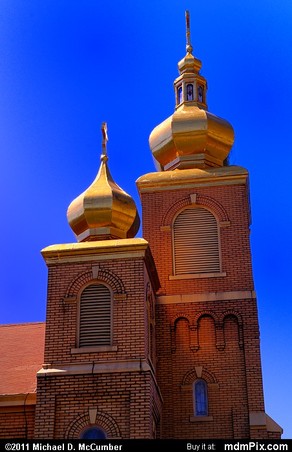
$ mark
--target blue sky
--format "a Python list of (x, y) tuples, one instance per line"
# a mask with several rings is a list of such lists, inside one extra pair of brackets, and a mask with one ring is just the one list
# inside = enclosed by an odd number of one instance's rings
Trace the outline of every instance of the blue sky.
[(291, 384), (292, 374), (291, 301), (289, 282), (291, 275), (292, 225), (290, 161), (291, 155), (292, 49), (292, 4), (290, 0), (265, 0), (249, 1), (229, 0), (198, 2), (183, 0), (113, 1), (35, 0), (0, 0), (0, 185), (1, 207), (0, 234), (1, 255), (0, 288), (1, 297), (0, 323), (14, 323), (45, 320), (47, 270), (39, 251), (47, 245), (76, 241), (66, 220), (66, 210), (71, 201), (91, 183), (98, 169), (101, 149), (101, 122), (107, 121), (109, 138), (108, 149), (110, 170), (116, 182), (139, 202), (135, 181), (141, 175), (155, 170), (147, 141), (151, 130), (174, 111), (173, 81), (177, 76), (177, 62), (185, 55), (185, 34), (184, 11), (189, 8), (191, 16), (191, 38), (195, 54), (203, 63), (201, 74), (208, 79), (208, 107), (211, 112), (230, 121), (235, 129), (235, 142), (231, 155), (231, 163), (246, 167), (250, 172), (252, 220), (251, 239), (255, 285), (258, 298), (266, 411), (284, 428), (284, 438), (292, 438), (291, 412), (292, 398)]

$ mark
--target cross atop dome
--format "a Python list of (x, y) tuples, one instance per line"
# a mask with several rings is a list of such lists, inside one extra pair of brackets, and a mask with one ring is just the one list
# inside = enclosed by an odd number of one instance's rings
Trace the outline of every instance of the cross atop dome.
[(102, 161), (106, 161), (108, 160), (107, 153), (107, 144), (108, 140), (107, 127), (107, 123), (103, 121), (101, 129), (102, 133), (102, 152), (101, 159)]
[(191, 46), (190, 33), (190, 15), (188, 10), (185, 11), (186, 29), (186, 50), (188, 53), (192, 53), (193, 49), (192, 44)]
[(206, 96), (207, 92), (207, 81), (200, 73), (202, 62), (191, 54), (193, 49), (190, 40), (190, 15), (187, 10), (185, 14), (186, 28), (186, 46), (187, 54), (178, 64), (179, 76), (174, 80), (175, 100), (175, 112), (152, 131), (149, 138), (149, 142), (156, 166), (159, 171), (166, 171), (178, 169), (217, 167), (223, 166), (233, 144), (234, 134), (232, 126), (226, 121), (208, 112)]
[(107, 142), (108, 142), (107, 127), (107, 123), (103, 122), (101, 127), (102, 137), (102, 150), (100, 167), (97, 175), (92, 184), (69, 205), (67, 212), (68, 221), (79, 242), (88, 241), (128, 238), (133, 238), (138, 231), (140, 223), (138, 212), (133, 198), (129, 195), (116, 184), (112, 177), (108, 167)]

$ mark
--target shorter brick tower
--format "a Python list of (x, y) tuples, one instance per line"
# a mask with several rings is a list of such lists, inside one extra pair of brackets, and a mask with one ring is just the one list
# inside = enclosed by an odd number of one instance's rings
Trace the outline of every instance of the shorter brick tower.
[(154, 129), (150, 136), (150, 145), (158, 172), (141, 176), (137, 182), (143, 209), (143, 235), (150, 245), (158, 273), (161, 287), (157, 297), (156, 308), (157, 377), (163, 400), (161, 438), (279, 438), (282, 430), (265, 412), (264, 408), (256, 295), (254, 289), (249, 236), (250, 216), (248, 171), (241, 167), (228, 165), (228, 155), (232, 146), (234, 137), (232, 126), (226, 121), (207, 111), (207, 82), (200, 74), (201, 62), (193, 56), (190, 40), (189, 16), (187, 12), (186, 17), (187, 42), (186, 55), (178, 64), (179, 76), (174, 82), (176, 107), (173, 114)]
[(106, 126), (103, 125), (103, 150), (99, 172), (91, 186), (68, 207), (68, 219), (79, 243), (50, 246), (41, 251), (48, 267), (48, 291), (45, 348), (45, 363), (38, 373), (37, 396), (35, 423), (35, 438), (53, 439), (58, 438), (154, 438), (159, 424), (161, 408), (161, 398), (156, 379), (155, 358), (154, 302), (159, 283), (153, 260), (147, 242), (143, 239), (133, 238), (139, 227), (139, 218), (134, 201), (112, 179), (107, 164), (106, 146), (107, 142)]

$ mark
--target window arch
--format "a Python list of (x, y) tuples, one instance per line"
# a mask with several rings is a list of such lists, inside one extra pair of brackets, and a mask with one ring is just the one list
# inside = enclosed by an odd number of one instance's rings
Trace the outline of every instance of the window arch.
[(176, 217), (173, 224), (174, 275), (210, 273), (221, 272), (220, 256), (219, 233), (217, 219), (209, 210), (201, 207), (188, 207), (181, 211)]
[(81, 439), (106, 439), (107, 437), (106, 432), (105, 434), (104, 430), (97, 426), (89, 426), (82, 431), (79, 437)]
[(112, 327), (112, 295), (110, 289), (103, 284), (97, 283), (88, 285), (82, 292), (80, 299), (79, 324), (79, 347), (98, 346), (102, 346), (111, 345)]
[(202, 379), (199, 379), (194, 382), (193, 387), (194, 412), (195, 417), (196, 416), (208, 416), (208, 398), (207, 385), (206, 381)]

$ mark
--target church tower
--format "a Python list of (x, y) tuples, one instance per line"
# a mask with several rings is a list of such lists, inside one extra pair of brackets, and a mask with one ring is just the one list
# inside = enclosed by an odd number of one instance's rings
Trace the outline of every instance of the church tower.
[(147, 242), (141, 238), (135, 238), (140, 222), (136, 206), (132, 198), (115, 183), (108, 168), (106, 123), (102, 125), (103, 137), (101, 163), (97, 176), (91, 185), (70, 204), (67, 213), (68, 221), (76, 236), (78, 243), (49, 246), (41, 251), (48, 267), (48, 288), (44, 366), (38, 373), (37, 398), (35, 422), (35, 438), (53, 439), (144, 438), (154, 438), (159, 425), (162, 399), (156, 380), (154, 301), (159, 284), (152, 256)]
[(157, 171), (140, 177), (137, 182), (142, 205), (143, 225), (143, 238), (135, 238), (140, 222), (136, 206), (132, 198), (117, 185), (109, 171), (107, 149), (108, 138), (106, 124), (102, 125), (102, 151), (99, 171), (91, 185), (70, 204), (67, 213), (68, 221), (77, 239), (76, 243), (53, 245), (41, 250), (48, 268), (48, 292), (44, 363), (37, 375), (37, 397), (35, 415), (35, 439), (108, 438), (112, 439), (157, 438), (193, 439), (220, 438), (249, 438), (276, 439), (281, 437), (282, 429), (265, 413), (261, 367), (258, 317), (251, 262), (248, 171), (242, 167), (229, 165), (228, 156), (234, 142), (234, 132), (229, 122), (209, 112), (207, 105), (207, 82), (200, 73), (201, 61), (194, 56), (190, 38), (190, 18), (186, 12), (186, 56), (178, 63), (179, 75), (174, 82), (175, 98), (175, 112), (152, 131), (149, 141)]
[(156, 298), (157, 377), (163, 400), (161, 438), (280, 438), (281, 428), (265, 413), (262, 380), (257, 305), (252, 272), (250, 244), (250, 215), (248, 171), (241, 167), (228, 165), (228, 156), (234, 140), (233, 127), (227, 122), (207, 110), (207, 83), (200, 73), (201, 61), (194, 56), (190, 40), (190, 18), (186, 12), (186, 56), (178, 63), (179, 75), (174, 82), (175, 98), (175, 112), (152, 131), (149, 141), (157, 172), (144, 175), (137, 180), (143, 211), (143, 235), (151, 247), (161, 286)]

